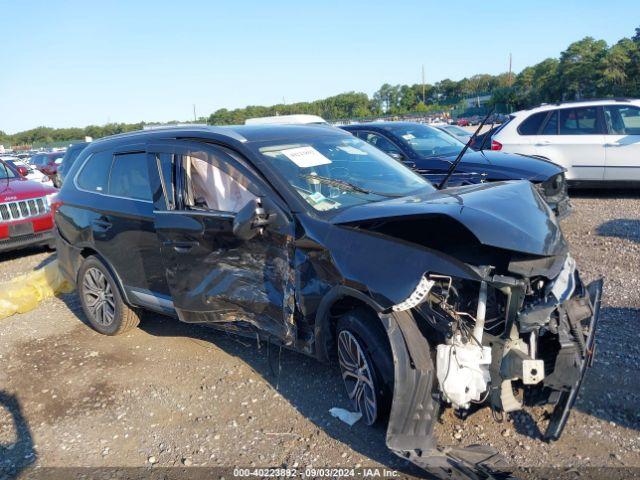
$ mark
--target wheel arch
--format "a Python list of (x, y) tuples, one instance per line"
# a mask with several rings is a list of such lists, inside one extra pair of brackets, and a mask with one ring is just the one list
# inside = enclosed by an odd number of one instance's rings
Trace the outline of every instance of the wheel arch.
[[(315, 355), (319, 360), (327, 363), (332, 361), (332, 346), (335, 340), (335, 330), (338, 316), (342, 313), (357, 308), (365, 308), (371, 311), (377, 316), (385, 310), (381, 306), (370, 297), (364, 293), (355, 289), (342, 285), (338, 285), (330, 289), (324, 296), (321, 301), (315, 316)], [(385, 328), (380, 320), (380, 328)]]
[(110, 262), (94, 248), (90, 246), (82, 246), (80, 249), (79, 255), (82, 261), (78, 267), (76, 275), (76, 284), (80, 285), (78, 276), (80, 271), (81, 265), (84, 261), (84, 260), (90, 256), (95, 256), (104, 265), (115, 280), (120, 293), (126, 304), (130, 306), (134, 305), (119, 275)]

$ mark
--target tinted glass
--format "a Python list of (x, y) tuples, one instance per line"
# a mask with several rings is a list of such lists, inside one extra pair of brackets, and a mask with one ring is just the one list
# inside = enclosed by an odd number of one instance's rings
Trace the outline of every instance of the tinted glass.
[(554, 111), (549, 118), (546, 123), (541, 133), (543, 135), (558, 135), (558, 112)]
[(145, 200), (151, 200), (152, 196), (149, 181), (146, 153), (134, 153), (132, 154), (115, 155), (109, 183), (109, 193), (112, 195), (134, 199)]
[(104, 151), (93, 154), (84, 165), (77, 179), (77, 183), (80, 188), (90, 191), (103, 193), (107, 193), (107, 189), (109, 174), (113, 158), (111, 152)]
[(399, 149), (389, 140), (383, 136), (375, 133), (361, 132), (363, 133), (359, 136), (372, 145), (381, 150), (388, 153), (400, 153)]
[(597, 114), (597, 107), (585, 107), (587, 108), (563, 109), (560, 110), (560, 124), (559, 133), (562, 135), (582, 135), (595, 134), (599, 133), (598, 129)]
[(0, 179), (16, 178), (17, 176), (13, 169), (8, 166), (4, 161), (0, 161)]
[(421, 156), (426, 157), (453, 155), (457, 155), (463, 148), (465, 144), (450, 135), (435, 128), (419, 124), (402, 124), (386, 127), (404, 142), (413, 150)]
[(604, 115), (608, 133), (618, 135), (640, 135), (640, 108), (633, 106), (612, 105), (612, 106), (604, 106)]
[(522, 123), (518, 128), (518, 132), (522, 135), (537, 135), (542, 123), (546, 117), (548, 112), (540, 112), (532, 115), (527, 118)]

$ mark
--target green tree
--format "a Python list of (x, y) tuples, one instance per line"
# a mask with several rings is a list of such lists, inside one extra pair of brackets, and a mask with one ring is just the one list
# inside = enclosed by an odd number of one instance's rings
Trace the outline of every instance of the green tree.
[(578, 99), (596, 97), (598, 92), (598, 85), (604, 73), (605, 65), (604, 61), (607, 55), (607, 43), (603, 40), (596, 40), (591, 37), (586, 37), (580, 41), (572, 43), (560, 56), (559, 73), (565, 99)]

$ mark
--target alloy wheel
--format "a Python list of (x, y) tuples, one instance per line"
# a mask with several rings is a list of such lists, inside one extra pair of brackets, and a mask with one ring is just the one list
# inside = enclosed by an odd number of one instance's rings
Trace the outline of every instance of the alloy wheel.
[(349, 397), (354, 405), (363, 416), (364, 421), (368, 425), (372, 425), (377, 420), (378, 409), (374, 383), (372, 372), (372, 366), (370, 365), (358, 340), (352, 333), (346, 330), (342, 330), (339, 334), (338, 339), (338, 355), (344, 383)]
[(93, 267), (86, 270), (83, 280), (83, 295), (85, 304), (93, 320), (97, 323), (103, 326), (108, 326), (113, 323), (115, 316), (115, 300), (111, 286), (106, 276), (97, 268)]

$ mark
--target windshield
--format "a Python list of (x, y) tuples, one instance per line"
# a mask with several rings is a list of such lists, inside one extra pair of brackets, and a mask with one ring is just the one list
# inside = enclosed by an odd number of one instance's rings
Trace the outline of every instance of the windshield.
[(319, 138), (304, 142), (261, 146), (259, 151), (270, 165), (275, 168), (278, 172), (310, 206), (319, 211), (328, 211), (405, 195), (426, 189), (430, 191), (435, 190), (431, 183), (376, 148), (357, 138), (340, 136)]
[(397, 136), (419, 155), (424, 157), (457, 155), (463, 148), (464, 144), (450, 135), (438, 129), (424, 125), (418, 124), (408, 124), (406, 125), (391, 125), (386, 128)]
[(15, 173), (4, 161), (0, 161), (0, 179), (15, 178), (16, 178), (16, 174)]
[(455, 135), (466, 136), (471, 136), (471, 132), (469, 132), (465, 130), (460, 127), (453, 125), (449, 125), (442, 128), (450, 132)]

